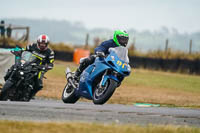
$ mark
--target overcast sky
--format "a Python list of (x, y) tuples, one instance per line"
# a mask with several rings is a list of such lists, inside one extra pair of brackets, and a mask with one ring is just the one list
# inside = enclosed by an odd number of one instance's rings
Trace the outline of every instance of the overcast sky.
[(150, 30), (152, 31), (160, 29), (163, 25), (171, 29), (174, 28), (178, 29), (179, 32), (193, 32), (200, 31), (200, 0), (0, 0), (0, 5), (1, 9), (0, 14), (0, 18), (34, 18), (43, 18), (59, 20), (67, 20), (73, 22), (81, 21), (87, 28), (97, 28), (124, 29), (128, 29), (133, 28), (140, 31), (143, 30)]

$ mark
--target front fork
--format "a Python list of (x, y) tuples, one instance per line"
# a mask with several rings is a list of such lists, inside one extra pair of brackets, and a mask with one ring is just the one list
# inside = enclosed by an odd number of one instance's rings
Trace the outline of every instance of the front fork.
[(107, 75), (108, 70), (106, 70), (102, 77), (101, 81), (100, 82), (100, 86), (99, 87), (101, 88), (105, 85), (104, 80), (105, 75)]
[(106, 82), (107, 82), (108, 79), (112, 79), (116, 81), (117, 83), (118, 81), (118, 86), (120, 86), (120, 82), (118, 78), (117, 77), (117, 72), (113, 72), (110, 74), (108, 74), (108, 70), (107, 69), (102, 77), (101, 81), (100, 82), (100, 87), (104, 87)]

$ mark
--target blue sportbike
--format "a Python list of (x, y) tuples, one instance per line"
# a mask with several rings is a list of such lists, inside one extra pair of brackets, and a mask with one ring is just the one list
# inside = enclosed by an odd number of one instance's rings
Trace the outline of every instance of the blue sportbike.
[(87, 99), (92, 100), (94, 104), (102, 104), (106, 103), (113, 94), (116, 88), (120, 86), (124, 78), (130, 74), (131, 70), (129, 63), (128, 53), (128, 49), (124, 47), (120, 46), (121, 47), (111, 48), (109, 50), (109, 56), (108, 54), (106, 58), (99, 57), (97, 56), (94, 63), (88, 66), (82, 73), (80, 77), (80, 80), (77, 84), (77, 82), (74, 78), (74, 74), (68, 67), (66, 70), (66, 77), (68, 82), (67, 83), (63, 91), (62, 95), (62, 99), (64, 103), (74, 103), (78, 101), (80, 97), (83, 97)]

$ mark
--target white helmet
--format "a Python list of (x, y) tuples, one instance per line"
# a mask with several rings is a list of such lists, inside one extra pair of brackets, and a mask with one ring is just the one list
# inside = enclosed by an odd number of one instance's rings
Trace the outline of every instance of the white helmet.
[[(46, 50), (49, 43), (49, 37), (47, 35), (43, 34), (39, 36), (37, 40), (38, 48), (43, 51), (44, 50)], [(44, 46), (44, 44), (45, 44), (45, 45)]]

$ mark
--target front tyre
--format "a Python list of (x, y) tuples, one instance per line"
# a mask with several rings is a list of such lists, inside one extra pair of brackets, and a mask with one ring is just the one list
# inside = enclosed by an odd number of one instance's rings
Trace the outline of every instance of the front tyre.
[(79, 99), (81, 97), (76, 96), (75, 94), (75, 90), (72, 86), (67, 83), (63, 91), (62, 95), (62, 99), (64, 103), (68, 103), (72, 104), (76, 103)]
[(2, 89), (0, 93), (0, 100), (5, 101), (8, 99), (8, 93), (10, 88), (12, 87), (13, 83), (12, 81), (8, 80), (7, 80)]
[(93, 103), (96, 104), (103, 104), (108, 101), (111, 96), (112, 96), (114, 92), (117, 87), (118, 84), (115, 80), (109, 79), (108, 78), (107, 82), (106, 82), (104, 87), (101, 88), (100, 89), (98, 84), (94, 91), (93, 96)]

